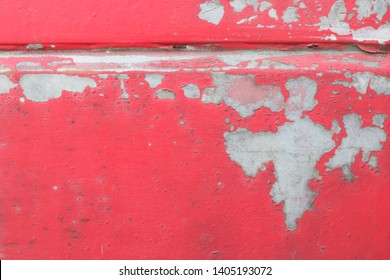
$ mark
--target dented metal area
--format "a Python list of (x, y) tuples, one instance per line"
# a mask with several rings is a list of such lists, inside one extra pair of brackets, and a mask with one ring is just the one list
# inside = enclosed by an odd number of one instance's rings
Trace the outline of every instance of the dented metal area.
[[(1, 128), (0, 134), (2, 213), (2, 258), (239, 258), (344, 258), (389, 257), (389, 161), (388, 120), (390, 100), (389, 75), (390, 56), (386, 54), (369, 54), (356, 47), (346, 47), (342, 50), (300, 50), (146, 51), (140, 50), (49, 52), (9, 52), (0, 54)], [(174, 244), (179, 245), (183, 250), (167, 251)], [(370, 255), (360, 254), (360, 246), (370, 251)], [(339, 248), (340, 241), (348, 247), (348, 253)], [(374, 240), (382, 245), (366, 247)], [(363, 233), (373, 237), (361, 239)]]

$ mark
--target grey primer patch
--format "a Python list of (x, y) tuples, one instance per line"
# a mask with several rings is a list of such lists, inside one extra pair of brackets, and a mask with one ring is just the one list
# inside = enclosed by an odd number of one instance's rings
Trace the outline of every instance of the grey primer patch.
[(370, 41), (374, 40), (379, 42), (381, 44), (386, 44), (384, 43), (390, 40), (390, 22), (386, 22), (388, 23), (382, 25), (376, 29), (375, 29), (371, 26), (364, 27), (356, 30), (352, 30), (352, 36), (354, 40), (361, 41)]
[(339, 121), (337, 120), (333, 120), (332, 122), (332, 126), (331, 130), (335, 133), (337, 134), (341, 132), (341, 127), (339, 125)]
[(65, 90), (76, 93), (83, 92), (86, 87), (88, 86), (92, 88), (96, 88), (96, 84), (94, 80), (90, 78), (75, 76), (69, 76), (62, 74), (26, 74), (21, 77), (19, 81), (22, 88), (27, 99), (37, 102), (45, 102), (53, 98), (58, 98), (62, 95), (62, 91)]
[(359, 93), (364, 94), (368, 91), (367, 90), (368, 87), (379, 95), (379, 94), (383, 94), (387, 95), (390, 94), (390, 78), (382, 76), (376, 75), (370, 72), (358, 72), (352, 75), (353, 80), (352, 85), (356, 90)]
[(199, 98), (200, 96), (200, 90), (198, 86), (194, 84), (189, 84), (182, 87), (184, 94), (187, 98)]
[(328, 30), (330, 29), (331, 31), (340, 35), (347, 35), (351, 33), (349, 23), (343, 21), (346, 19), (347, 13), (344, 0), (337, 0), (332, 6), (328, 15), (328, 17), (324, 16), (320, 17), (320, 24), (319, 22), (320, 29), (318, 30)]
[(204, 3), (199, 5), (200, 10), (201, 10), (198, 15), (198, 17), (202, 20), (209, 22), (215, 25), (218, 25), (223, 17), (224, 13), (224, 6), (218, 1), (220, 0), (209, 0)]
[(282, 94), (280, 86), (270, 85), (259, 85), (255, 83), (254, 75), (227, 75), (223, 73), (213, 73), (213, 81), (216, 86), (215, 94), (211, 90), (210, 94), (203, 95), (202, 100), (203, 102), (208, 103), (212, 102), (218, 104), (223, 101), (227, 105), (232, 107), (239, 113), (241, 117), (245, 117), (252, 116), (256, 110), (262, 107), (266, 107), (275, 112), (282, 110), (284, 105), (284, 98)]
[(0, 94), (10, 93), (8, 92), (13, 88), (17, 86), (17, 84), (12, 82), (8, 77), (4, 75), (0, 75)]
[(120, 96), (120, 98), (124, 99), (128, 99), (129, 98), (129, 94), (127, 93), (124, 80), (129, 79), (129, 76), (126, 74), (114, 74), (113, 76), (120, 81), (120, 82), (122, 93)]
[(108, 79), (109, 75), (107, 74), (98, 74), (98, 77), (102, 79)]
[(332, 138), (332, 132), (325, 129), (322, 125), (316, 124), (306, 117), (293, 122), (289, 122), (279, 127), (276, 133), (261, 131), (257, 133), (253, 133), (249, 130), (240, 128), (235, 132), (225, 132), (224, 136), (227, 152), (232, 160), (240, 165), (247, 176), (255, 177), (259, 170), (265, 170), (264, 165), (268, 162), (273, 161), (275, 168), (275, 174), (276, 180), (270, 193), (275, 203), (280, 203), (284, 200), (284, 211), (286, 218), (285, 222), (288, 230), (293, 230), (297, 228), (296, 220), (302, 216), (305, 211), (310, 209), (313, 201), (317, 193), (313, 191), (308, 187), (310, 181), (318, 176), (318, 171), (315, 166), (322, 155), (330, 151), (336, 146)]
[(205, 87), (203, 91), (201, 102), (208, 104), (212, 103), (216, 104), (220, 104), (222, 101), (222, 100), (221, 96), (217, 96), (216, 93), (216, 88), (212, 87)]
[(267, 1), (262, 1), (260, 5), (260, 10), (261, 12), (265, 11), (270, 8), (272, 7), (272, 3), (271, 3)]
[(371, 156), (368, 163), (370, 167), (377, 169), (378, 169), (378, 157), (376, 156)]
[[(344, 57), (342, 60), (347, 63), (354, 64), (362, 63), (365, 67), (376, 68), (381, 68), (381, 64), (377, 61), (372, 61), (358, 60), (347, 57)], [(347, 73), (351, 74), (348, 71), (345, 75), (346, 78), (347, 77)]]
[(336, 80), (332, 82), (331, 83), (331, 84), (336, 85), (341, 85), (345, 87), (351, 87), (351, 82), (343, 80)]
[(287, 8), (284, 13), (282, 17), (282, 18), (284, 22), (285, 23), (298, 22), (299, 18), (299, 15), (297, 13), (297, 8), (295, 7), (287, 7)]
[(146, 74), (145, 76), (145, 80), (149, 85), (151, 88), (155, 88), (162, 83), (163, 78), (164, 80), (164, 75), (160, 74)]
[(230, 0), (229, 5), (233, 8), (234, 12), (242, 12), (248, 5), (253, 6), (254, 11), (256, 12), (259, 6), (259, 0)]
[(388, 7), (390, 3), (390, 1), (388, 0), (356, 0), (355, 3), (357, 7), (356, 9), (358, 14), (358, 20), (363, 20), (361, 19), (369, 17), (375, 13), (378, 20), (382, 20), (384, 15), (387, 13)]
[(341, 167), (345, 178), (350, 181), (354, 180), (354, 176), (351, 171), (351, 166), (355, 159), (356, 155), (361, 151), (363, 152), (362, 159), (363, 162), (367, 162), (372, 151), (380, 151), (383, 147), (381, 143), (387, 140), (387, 135), (383, 129), (376, 127), (368, 127), (362, 128), (362, 123), (361, 116), (353, 113), (353, 114), (344, 115), (343, 120), (347, 135), (342, 141), (341, 145), (337, 148), (334, 156), (326, 164), (328, 170), (333, 170)]
[(175, 93), (170, 90), (164, 89), (160, 89), (162, 90), (158, 90), (155, 94), (155, 96), (159, 99), (175, 99), (176, 97)]
[(268, 12), (269, 17), (274, 19), (277, 20), (278, 20), (278, 18), (277, 11), (275, 9), (271, 8)]
[(383, 114), (375, 114), (372, 119), (372, 123), (377, 126), (381, 128), (385, 127), (384, 126), (384, 123), (387, 117), (387, 115)]
[(45, 68), (42, 64), (35, 62), (20, 62), (16, 64), (16, 69), (20, 71), (52, 71), (51, 69)]
[(317, 82), (308, 78), (302, 76), (296, 79), (290, 79), (286, 82), (285, 86), (288, 91), (290, 95), (286, 103), (285, 108), (285, 114), (286, 118), (290, 120), (294, 120), (299, 119), (302, 115), (302, 111), (310, 111), (314, 109), (317, 104), (315, 97), (318, 87)]

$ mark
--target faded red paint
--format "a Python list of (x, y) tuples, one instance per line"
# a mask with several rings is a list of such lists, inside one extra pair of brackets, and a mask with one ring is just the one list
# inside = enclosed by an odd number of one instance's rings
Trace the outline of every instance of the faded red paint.
[[(0, 97), (0, 202), (1, 220), (0, 241), (2, 258), (7, 259), (357, 259), (390, 259), (390, 168), (390, 140), (385, 141), (383, 150), (371, 153), (378, 156), (379, 171), (362, 163), (360, 152), (351, 168), (357, 179), (351, 182), (345, 180), (340, 170), (326, 171), (325, 164), (334, 154), (335, 149), (324, 155), (317, 165), (322, 179), (311, 180), (309, 187), (320, 193), (314, 200), (313, 209), (304, 213), (295, 231), (286, 230), (282, 204), (276, 205), (269, 194), (275, 180), (273, 163), (267, 163), (267, 171), (261, 172), (254, 178), (246, 177), (241, 167), (230, 159), (226, 151), (224, 135), (234, 125), (234, 130), (241, 127), (255, 132), (263, 130), (273, 132), (287, 121), (282, 111), (275, 113), (266, 108), (258, 109), (254, 116), (243, 118), (232, 108), (224, 104), (205, 104), (199, 99), (186, 98), (181, 87), (189, 83), (198, 85), (202, 92), (207, 87), (214, 87), (211, 75), (214, 67), (232, 67), (217, 56), (236, 52), (133, 52), (110, 52), (118, 58), (128, 55), (150, 55), (155, 61), (137, 64), (138, 71), (123, 70), (125, 62), (115, 64), (101, 62), (108, 54), (83, 52), (75, 55), (95, 56), (96, 62), (75, 63), (74, 54), (59, 53), (43, 54), (15, 54), (1, 58), (2, 67), (7, 70), (6, 75), (16, 84), (23, 74), (65, 74), (92, 78), (97, 84), (96, 88), (87, 87), (83, 93), (63, 92), (62, 97), (45, 102), (21, 101), (26, 96), (19, 85)], [(314, 52), (298, 57), (291, 52), (282, 57), (266, 57), (270, 60), (296, 66), (295, 70), (247, 68), (248, 62), (244, 59), (225, 73), (233, 75), (254, 74), (256, 84), (279, 85), (286, 100), (288, 93), (284, 86), (288, 79), (304, 76), (318, 82), (317, 107), (305, 115), (330, 130), (333, 119), (339, 120), (343, 130), (332, 138), (338, 147), (346, 134), (341, 122), (344, 115), (352, 112), (363, 116), (363, 127), (370, 126), (372, 116), (377, 113), (389, 114), (390, 96), (376, 94), (370, 88), (365, 95), (358, 94), (354, 89), (330, 83), (336, 80), (346, 80), (344, 72), (368, 71), (386, 76), (390, 61), (389, 55), (374, 56), (361, 52), (326, 53)], [(145, 80), (145, 74), (165, 74), (161, 84), (152, 90)], [(18, 62), (39, 62), (47, 69), (43, 71), (17, 69)], [(121, 81), (115, 77), (112, 68), (130, 76), (123, 81), (130, 99), (121, 99)], [(158, 89), (169, 89), (177, 95), (175, 100), (158, 100), (154, 94)], [(363, 62), (378, 63), (378, 68), (366, 67)], [(389, 133), (390, 124), (387, 120), (383, 129)], [(63, 64), (51, 65), (52, 61), (69, 61)], [(106, 80), (97, 74), (110, 74)], [(251, 92), (254, 85), (245, 84)], [(332, 90), (339, 90), (340, 94), (332, 94)], [(257, 58), (259, 66), (264, 61)], [(334, 73), (339, 68), (343, 73)], [(194, 54), (200, 57), (189, 58)]]

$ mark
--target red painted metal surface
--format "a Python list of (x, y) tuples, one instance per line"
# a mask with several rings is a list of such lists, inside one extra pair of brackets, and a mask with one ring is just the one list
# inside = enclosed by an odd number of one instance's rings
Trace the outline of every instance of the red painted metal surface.
[[(377, 114), (388, 114), (390, 102), (386, 87), (382, 93), (374, 84), (374, 78), (388, 74), (390, 58), (387, 54), (371, 55), (354, 48), (341, 51), (302, 51), (294, 52), (272, 51), (195, 51), (139, 51), (52, 53), (7, 53), (1, 55), (2, 75), (9, 79), (9, 90), (0, 95), (0, 166), (1, 254), (4, 259), (262, 259), (381, 259), (390, 258), (390, 191), (390, 140), (381, 141), (384, 147), (369, 154), (378, 158), (378, 167), (363, 161), (361, 149), (350, 166), (355, 178), (347, 181), (341, 169), (327, 170), (326, 166), (349, 133), (343, 120), (346, 115), (355, 114), (362, 117), (362, 127), (380, 128), (382, 123), (373, 124), (372, 118)], [(286, 229), (284, 202), (276, 204), (270, 194), (277, 177), (275, 160), (267, 162), (265, 171), (260, 170), (256, 176), (247, 176), (242, 165), (232, 159), (226, 135), (244, 128), (254, 132), (275, 133), (283, 127), (307, 119), (331, 133), (333, 120), (341, 125), (331, 137), (335, 145), (315, 163), (321, 177), (311, 179), (307, 187), (318, 193), (311, 208), (304, 211), (295, 228)], [(280, 86), (284, 109), (274, 112), (265, 107), (256, 110), (249, 116), (230, 104), (228, 98), (218, 105), (206, 100), (219, 94), (207, 90), (222, 88), (215, 73), (237, 81), (223, 90), (243, 106), (253, 102), (260, 85)], [(301, 119), (285, 118), (298, 107), (288, 105), (288, 100), (293, 91), (288, 84), (302, 77), (317, 83), (316, 106), (304, 111)], [(364, 83), (355, 73), (370, 72), (370, 80), (363, 90), (354, 80)], [(309, 141), (304, 134), (292, 143), (321, 143), (324, 139), (314, 138)], [(195, 91), (184, 93), (184, 86), (189, 84), (199, 86), (200, 96)], [(310, 144), (307, 150), (297, 154), (297, 165), (302, 154), (311, 155)], [(385, 120), (382, 131), (390, 131), (389, 122)], [(86, 82), (78, 90), (73, 87), (81, 81)], [(60, 96), (52, 96), (59, 86)]]
[(139, 46), (152, 47), (175, 45), (214, 44), (230, 47), (248, 48), (263, 44), (301, 44), (327, 44), (331, 43), (388, 44), (390, 36), (388, 0), (371, 1), (349, 0), (325, 1), (309, 1), (287, 0), (283, 1), (237, 0), (206, 0), (184, 1), (160, 0), (118, 0), (114, 2), (107, 0), (95, 1), (89, 0), (73, 1), (69, 0), (59, 1), (40, 0), (36, 1), (17, 0), (11, 1), (7, 0), (0, 3), (0, 9), (7, 12), (2, 15), (3, 27), (0, 31), (0, 43), (3, 49), (25, 49), (28, 44), (30, 49), (41, 45), (47, 49)]
[[(390, 58), (388, 52), (390, 33), (389, 0), (281, 1), (231, 0), (150, 1), (16, 1), (0, 1), (5, 28), (0, 28), (0, 49), (14, 51), (0, 53), (0, 258), (5, 259), (390, 259), (390, 148), (388, 115), (390, 106)], [(146, 47), (151, 49), (91, 50), (104, 47), (123, 48)]]

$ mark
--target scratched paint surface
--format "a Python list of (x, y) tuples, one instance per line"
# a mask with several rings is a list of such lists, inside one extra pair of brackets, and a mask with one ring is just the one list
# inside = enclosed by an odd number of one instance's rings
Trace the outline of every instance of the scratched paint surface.
[(54, 1), (43, 0), (35, 1), (13, 0), (15, 1), (1, 1), (0, 9), (7, 12), (1, 16), (6, 28), (0, 28), (0, 43), (2, 49), (34, 49), (41, 48), (52, 49), (75, 48), (88, 48), (100, 46), (141, 46), (152, 47), (176, 45), (212, 44), (233, 47), (249, 48), (263, 43), (286, 44), (314, 44), (359, 43), (366, 49), (372, 49), (364, 44), (388, 45), (390, 38), (390, 13), (388, 12), (389, 0), (333, 0), (329, 1), (287, 0), (282, 1), (270, 0), (200, 0), (191, 1), (153, 0), (119, 0), (114, 3), (108, 0)]
[(389, 77), (390, 57), (386, 54), (371, 55), (351, 46), (343, 50), (251, 51), (189, 51), (33, 52), (0, 53), (0, 219), (0, 258), (77, 259), (338, 259), (390, 259), (390, 162), (389, 119), (390, 98)]

